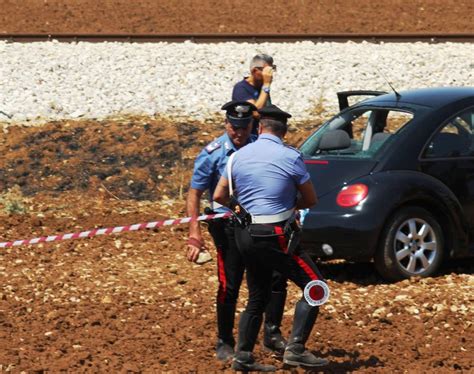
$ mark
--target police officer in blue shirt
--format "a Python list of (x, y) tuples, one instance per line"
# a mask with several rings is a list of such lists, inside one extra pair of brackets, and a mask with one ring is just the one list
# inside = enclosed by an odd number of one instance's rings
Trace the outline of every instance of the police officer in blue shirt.
[(327, 360), (317, 357), (304, 347), (317, 317), (320, 303), (324, 303), (329, 291), (316, 266), (309, 256), (300, 249), (293, 241), (299, 228), (295, 220), (295, 210), (311, 207), (317, 203), (316, 194), (300, 153), (296, 150), (283, 144), (282, 139), (286, 133), (289, 114), (272, 105), (259, 110), (261, 116), (258, 140), (235, 153), (227, 164), (226, 173), (222, 176), (214, 193), (214, 200), (222, 204), (232, 204), (240, 222), (235, 228), (236, 241), (245, 263), (249, 293), (249, 299), (245, 310), (241, 315), (237, 348), (232, 367), (239, 371), (275, 371), (275, 366), (258, 364), (253, 357), (252, 352), (262, 321), (262, 314), (271, 296), (270, 282), (274, 268), (287, 276), (304, 291), (302, 297), (296, 304), (292, 330), (283, 357), (284, 363), (292, 366), (315, 367), (328, 364)]
[[(220, 177), (224, 172), (225, 167), (230, 155), (239, 149), (256, 140), (256, 135), (251, 135), (251, 131), (253, 119), (252, 112), (257, 110), (254, 105), (245, 101), (231, 101), (221, 108), (226, 111), (225, 133), (205, 147), (196, 159), (191, 184), (187, 198), (187, 215), (195, 217), (199, 215), (201, 197), (205, 191), (209, 190), (212, 210), (217, 213), (227, 212), (228, 208), (219, 205), (212, 201), (212, 196)], [(209, 221), (209, 230), (217, 249), (219, 286), (217, 296), (217, 318), (218, 326), (217, 359), (225, 360), (233, 356), (235, 341), (233, 337), (233, 331), (236, 303), (244, 271), (244, 266), (241, 256), (236, 247), (233, 227), (229, 219), (222, 219)], [(280, 327), (286, 296), (286, 279), (275, 273), (273, 280), (273, 294), (266, 313), (266, 330), (264, 342), (266, 347), (274, 351), (283, 353), (286, 343), (281, 335)], [(201, 251), (205, 248), (200, 228), (198, 221), (190, 222), (187, 259), (196, 262)]]

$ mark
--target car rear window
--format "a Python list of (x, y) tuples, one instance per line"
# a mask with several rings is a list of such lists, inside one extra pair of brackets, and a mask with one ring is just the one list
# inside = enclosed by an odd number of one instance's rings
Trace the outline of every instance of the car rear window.
[(413, 119), (413, 113), (401, 111), (396, 109), (382, 108), (354, 108), (347, 111), (343, 111), (329, 121), (307, 139), (300, 148), (303, 155), (307, 157), (315, 157), (329, 155), (338, 157), (359, 158), (371, 158), (390, 141), (391, 138), (397, 135), (405, 125)]

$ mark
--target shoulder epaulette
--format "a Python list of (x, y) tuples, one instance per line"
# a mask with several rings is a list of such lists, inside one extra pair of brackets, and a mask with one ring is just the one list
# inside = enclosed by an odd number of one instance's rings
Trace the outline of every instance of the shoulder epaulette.
[(205, 148), (208, 153), (211, 153), (216, 150), (220, 148), (221, 147), (221, 143), (217, 141), (213, 141), (213, 142), (206, 146), (206, 148)]

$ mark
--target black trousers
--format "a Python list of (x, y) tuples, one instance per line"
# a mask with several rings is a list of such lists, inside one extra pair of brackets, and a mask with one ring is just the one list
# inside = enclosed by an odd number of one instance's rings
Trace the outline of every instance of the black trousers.
[[(218, 219), (209, 222), (209, 231), (214, 241), (217, 251), (217, 267), (219, 286), (217, 294), (217, 304), (236, 304), (245, 269), (244, 260), (236, 245), (235, 230), (231, 220), (225, 219)], [(287, 284), (287, 278), (282, 274), (275, 272), (270, 275), (268, 286), (271, 292), (286, 292)]]
[(242, 258), (236, 246), (234, 230), (229, 220), (219, 219), (209, 222), (209, 231), (214, 241), (217, 251), (217, 271), (219, 286), (216, 300), (218, 304), (235, 304), (237, 300), (245, 268)]
[(247, 228), (235, 227), (236, 242), (240, 253), (247, 271), (247, 279), (249, 291), (249, 297), (246, 312), (252, 315), (261, 315), (270, 299), (272, 291), (272, 277), (274, 270), (278, 271), (283, 278), (287, 278), (294, 282), (302, 291), (311, 280), (323, 280), (322, 276), (315, 264), (308, 255), (297, 248), (294, 254), (289, 254), (287, 251), (288, 240), (283, 231), (282, 225), (273, 225), (275, 233), (280, 233), (280, 236), (268, 237), (254, 237), (250, 236)]

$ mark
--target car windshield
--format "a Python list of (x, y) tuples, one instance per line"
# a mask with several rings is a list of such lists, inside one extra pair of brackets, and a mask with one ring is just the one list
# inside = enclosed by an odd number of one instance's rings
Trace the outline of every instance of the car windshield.
[(373, 158), (378, 151), (388, 144), (413, 117), (412, 113), (401, 111), (399, 109), (385, 108), (363, 108), (359, 107), (344, 111), (331, 119), (309, 137), (300, 148), (302, 154), (306, 157), (316, 158), (328, 155), (346, 158)]

